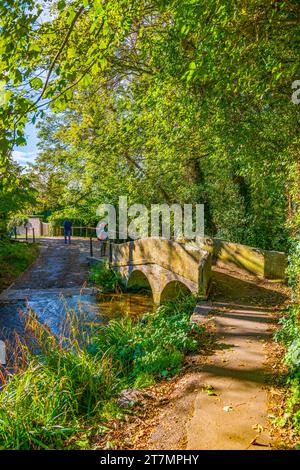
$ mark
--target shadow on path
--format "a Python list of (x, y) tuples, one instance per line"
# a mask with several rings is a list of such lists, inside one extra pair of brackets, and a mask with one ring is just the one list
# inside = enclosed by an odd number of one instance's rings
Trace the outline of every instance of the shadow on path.
[(288, 298), (288, 291), (284, 286), (256, 278), (246, 273), (227, 271), (223, 268), (214, 267), (211, 302), (199, 302), (193, 316), (193, 320), (207, 323), (217, 341), (214, 350), (210, 347), (190, 356), (187, 372), (177, 384), (173, 399), (158, 421), (157, 427), (150, 437), (148, 448), (165, 449), (177, 449), (185, 442), (184, 449), (205, 450), (270, 449), (272, 441), (268, 431), (267, 388), (269, 381), (276, 376), (277, 371), (269, 370), (265, 364), (267, 349), (272, 337), (272, 326), (280, 312), (281, 307)]

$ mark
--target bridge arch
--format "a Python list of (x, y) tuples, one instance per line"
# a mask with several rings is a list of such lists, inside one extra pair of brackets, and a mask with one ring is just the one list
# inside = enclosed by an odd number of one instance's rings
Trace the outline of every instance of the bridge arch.
[(135, 287), (152, 289), (151, 283), (147, 275), (143, 269), (141, 268), (136, 268), (129, 272), (127, 283), (127, 287)]
[(153, 287), (148, 275), (147, 276), (146, 270), (141, 267), (138, 267), (129, 272), (127, 280), (127, 287), (130, 288), (136, 288), (149, 290), (153, 297)]

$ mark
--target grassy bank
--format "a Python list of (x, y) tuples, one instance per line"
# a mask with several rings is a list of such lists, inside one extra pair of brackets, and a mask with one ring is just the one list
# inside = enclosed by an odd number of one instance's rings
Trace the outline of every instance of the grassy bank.
[(289, 387), (289, 392), (286, 398), (286, 412), (284, 418), (279, 420), (281, 426), (292, 426), (296, 434), (300, 437), (300, 244), (298, 240), (294, 242), (289, 260), (289, 284), (293, 291), (292, 302), (287, 311), (285, 316), (280, 320), (281, 328), (276, 335), (276, 339), (282, 342), (286, 348), (286, 353), (284, 359), (289, 368), (288, 374), (286, 380)]
[(16, 374), (4, 383), (0, 396), (0, 449), (60, 449), (95, 448), (95, 443), (105, 431), (105, 425), (110, 418), (120, 416), (123, 412), (118, 408), (117, 399), (122, 390), (130, 388), (142, 388), (174, 375), (182, 368), (186, 354), (199, 348), (203, 339), (204, 328), (190, 324), (189, 319), (195, 304), (195, 299), (190, 296), (174, 302), (170, 302), (147, 314), (137, 322), (127, 318), (116, 320), (89, 333), (80, 334), (77, 321), (70, 321), (71, 328), (68, 338), (56, 338), (36, 321), (34, 315), (27, 320), (27, 331), (31, 331), (34, 347), (39, 349), (39, 355), (32, 354), (30, 346), (21, 345)]
[(0, 264), (1, 268), (0, 273), (0, 292), (7, 287), (23, 272), (27, 269), (29, 265), (33, 262), (36, 257), (38, 253), (38, 246), (35, 244), (20, 243), (7, 241), (0, 241)]

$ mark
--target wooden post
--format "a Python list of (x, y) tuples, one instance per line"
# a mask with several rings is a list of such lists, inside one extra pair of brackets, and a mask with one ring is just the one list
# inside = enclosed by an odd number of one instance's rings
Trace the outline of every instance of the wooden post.
[(25, 227), (26, 241), (28, 241), (28, 229), (29, 228)]
[(90, 256), (93, 257), (93, 250), (92, 237), (90, 237)]
[(109, 240), (109, 264), (113, 263), (112, 262), (112, 242), (113, 241)]
[(35, 241), (35, 230), (36, 229), (32, 228), (33, 240), (34, 243)]

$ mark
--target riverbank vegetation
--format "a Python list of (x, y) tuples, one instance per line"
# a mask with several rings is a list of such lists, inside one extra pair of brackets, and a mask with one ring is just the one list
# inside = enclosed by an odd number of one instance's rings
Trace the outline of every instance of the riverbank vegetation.
[(15, 365), (15, 374), (6, 381), (4, 373), (0, 401), (0, 449), (30, 449), (95, 448), (97, 441), (105, 432), (107, 422), (115, 416), (122, 417), (125, 412), (118, 405), (118, 397), (123, 390), (130, 388), (143, 388), (162, 380), (166, 380), (178, 372), (183, 367), (185, 354), (198, 350), (204, 340), (204, 327), (190, 324), (190, 317), (195, 304), (195, 297), (189, 296), (161, 306), (151, 313), (145, 314), (138, 322), (127, 318), (113, 320), (106, 326), (102, 326), (88, 333), (80, 334), (78, 319), (74, 319), (73, 328), (70, 313), (68, 337), (56, 337), (36, 320), (33, 313), (26, 320), (27, 331), (31, 333), (32, 343), (22, 344), (18, 342), (18, 359)]
[(286, 412), (284, 417), (280, 421), (281, 426), (292, 426), (300, 437), (300, 294), (300, 245), (298, 240), (295, 240), (290, 258), (289, 268), (288, 272), (289, 276), (289, 282), (293, 292), (292, 303), (288, 308), (284, 317), (280, 320), (281, 328), (276, 334), (276, 339), (284, 344), (286, 349), (284, 360), (288, 367), (288, 373), (286, 381), (289, 386), (289, 392), (286, 398)]
[(94, 283), (100, 290), (100, 291), (104, 293), (109, 292), (114, 292), (118, 293), (126, 291), (126, 285), (123, 278), (119, 272), (109, 268), (108, 263), (106, 262), (102, 262), (98, 263), (91, 268), (91, 273), (89, 277), (90, 281)]

